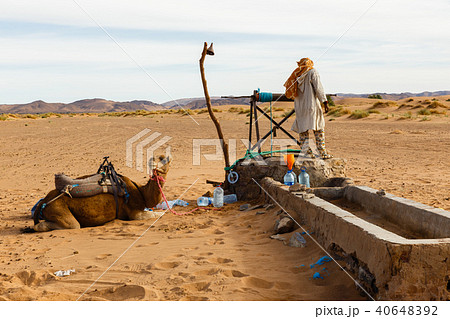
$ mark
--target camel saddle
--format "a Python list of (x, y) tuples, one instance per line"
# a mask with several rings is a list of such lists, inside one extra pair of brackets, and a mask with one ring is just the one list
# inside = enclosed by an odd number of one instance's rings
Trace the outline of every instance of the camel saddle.
[[(114, 194), (113, 186), (110, 179), (106, 178), (105, 174), (100, 173), (81, 179), (73, 179), (63, 173), (55, 174), (55, 187), (57, 191), (68, 193), (69, 196), (74, 197), (85, 197), (94, 196), (103, 193), (107, 193)], [(117, 196), (124, 196), (126, 193), (126, 189), (123, 187), (117, 187)], [(119, 181), (119, 185), (124, 183), (118, 176)]]

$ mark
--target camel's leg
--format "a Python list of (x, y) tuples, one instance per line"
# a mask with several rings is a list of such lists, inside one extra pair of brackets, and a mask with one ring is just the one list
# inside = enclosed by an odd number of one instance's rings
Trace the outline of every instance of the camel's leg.
[(80, 229), (80, 225), (66, 205), (56, 201), (47, 207), (44, 214), (45, 220), (40, 222), (34, 226), (34, 230), (38, 232), (43, 232), (52, 230), (63, 229)]
[(143, 220), (155, 218), (158, 218), (162, 216), (163, 212), (159, 213), (151, 211), (138, 210), (134, 210), (128, 213), (129, 220)]

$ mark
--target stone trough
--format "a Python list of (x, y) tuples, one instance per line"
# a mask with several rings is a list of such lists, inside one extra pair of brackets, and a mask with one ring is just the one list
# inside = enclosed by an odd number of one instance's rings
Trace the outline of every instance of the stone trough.
[[(372, 189), (368, 187), (354, 185), (345, 175), (345, 161), (337, 159), (322, 161), (312, 161), (305, 163), (312, 182), (312, 188), (306, 192), (292, 192), (281, 182), (283, 174), (277, 172), (286, 172), (286, 167), (281, 161), (275, 164), (274, 160), (265, 168), (249, 165), (240, 167), (243, 183), (235, 183), (235, 190), (239, 197), (249, 199), (263, 196), (266, 201), (276, 202), (289, 212), (298, 222), (304, 225), (310, 232), (314, 231), (317, 240), (333, 257), (345, 263), (347, 268), (370, 295), (379, 300), (449, 300), (450, 281), (450, 212)], [(246, 174), (255, 176), (246, 182)], [(264, 176), (263, 171), (269, 174)]]

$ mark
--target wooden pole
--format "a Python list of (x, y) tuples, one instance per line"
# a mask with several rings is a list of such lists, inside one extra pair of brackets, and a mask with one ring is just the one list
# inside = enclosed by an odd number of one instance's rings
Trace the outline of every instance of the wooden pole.
[[(228, 145), (225, 140), (223, 136), (222, 130), (220, 124), (215, 115), (212, 109), (211, 102), (207, 86), (207, 83), (204, 70), (204, 62), (207, 52), (207, 42), (205, 42), (204, 45), (201, 57), (199, 61), (202, 81), (204, 92), (207, 107), (210, 117), (214, 123), (219, 137), (222, 143), (221, 144), (224, 155), (226, 167), (230, 167)], [(225, 171), (225, 179), (227, 176), (229, 171)]]

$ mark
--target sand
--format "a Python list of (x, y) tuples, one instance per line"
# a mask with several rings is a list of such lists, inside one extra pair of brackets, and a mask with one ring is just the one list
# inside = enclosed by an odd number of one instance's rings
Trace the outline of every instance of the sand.
[[(44, 233), (23, 233), (23, 229), (33, 225), (29, 209), (53, 187), (54, 173), (63, 172), (74, 177), (95, 172), (103, 156), (109, 155), (118, 171), (140, 183), (146, 183), (147, 175), (125, 165), (125, 141), (146, 127), (173, 138), (169, 141), (174, 159), (165, 189), (168, 199), (174, 199), (184, 193), (182, 198), (190, 203), (190, 207), (176, 210), (185, 211), (195, 206), (195, 199), (213, 188), (204, 181), (223, 179), (223, 161), (208, 161), (203, 157), (199, 166), (192, 163), (192, 138), (216, 138), (214, 126), (206, 114), (194, 115), (198, 125), (188, 116), (169, 114), (150, 117), (106, 117), (86, 116), (6, 121), (0, 122), (1, 149), (0, 164), (3, 173), (0, 182), (0, 300), (123, 300), (367, 300), (356, 289), (353, 280), (331, 262), (313, 270), (308, 266), (326, 254), (308, 238), (306, 248), (293, 248), (270, 238), (278, 208), (262, 208), (246, 212), (239, 211), (240, 202), (217, 210), (201, 211), (191, 215), (177, 216), (167, 213), (151, 227), (155, 220), (139, 221), (114, 221), (103, 226), (78, 230), (63, 230)], [(327, 142), (331, 154), (348, 159), (347, 175), (355, 179), (356, 183), (377, 188), (436, 207), (450, 210), (448, 150), (450, 145), (449, 119), (445, 116), (435, 117), (430, 121), (388, 119), (376, 115), (356, 121), (345, 117), (327, 122)], [(224, 112), (217, 114), (227, 138), (238, 139), (237, 157), (242, 155), (244, 147), (239, 140), (248, 135), (248, 116)], [(54, 277), (54, 271), (75, 269), (74, 273), (65, 278)], [(203, 154), (214, 153), (213, 147), (202, 147)], [(323, 273), (324, 279), (312, 279), (315, 271)], [(269, 126), (261, 122), (263, 129)], [(291, 120), (285, 127), (290, 128)]]

